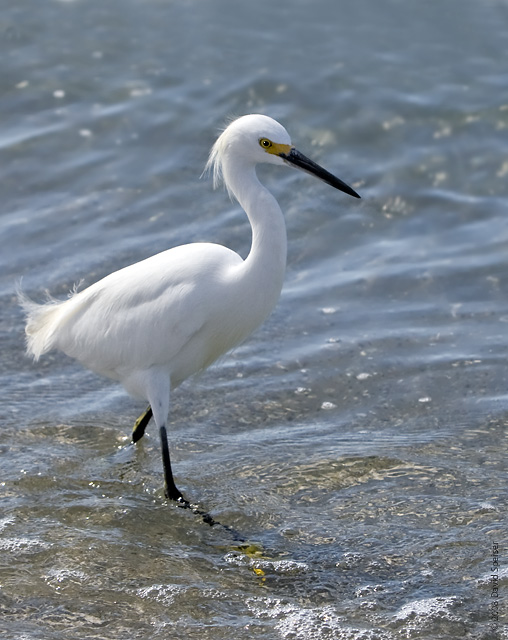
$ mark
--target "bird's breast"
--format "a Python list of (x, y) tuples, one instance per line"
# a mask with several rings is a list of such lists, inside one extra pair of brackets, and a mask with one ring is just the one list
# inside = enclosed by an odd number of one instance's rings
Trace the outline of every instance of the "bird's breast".
[(203, 288), (196, 304), (196, 313), (201, 319), (199, 327), (186, 342), (172, 363), (172, 381), (174, 386), (198, 371), (206, 368), (220, 357), (242, 342), (261, 325), (274, 308), (280, 295), (282, 284), (282, 278), (262, 282), (257, 277), (253, 282), (245, 271), (245, 263), (236, 263), (225, 269), (220, 269), (214, 274), (209, 274), (207, 286)]

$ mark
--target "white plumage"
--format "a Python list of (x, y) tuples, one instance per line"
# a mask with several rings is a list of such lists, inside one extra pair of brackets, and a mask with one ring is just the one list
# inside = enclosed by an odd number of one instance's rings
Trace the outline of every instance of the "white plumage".
[(246, 211), (252, 227), (252, 249), (245, 260), (225, 246), (208, 243), (189, 244), (170, 249), (113, 273), (64, 301), (51, 301), (40, 306), (21, 295), (21, 302), (27, 314), (27, 350), (36, 359), (52, 349), (60, 350), (95, 372), (121, 382), (130, 394), (148, 401), (161, 435), (166, 493), (170, 498), (183, 500), (173, 481), (166, 438), (170, 391), (191, 375), (209, 366), (220, 356), (241, 342), (265, 320), (278, 300), (283, 282), (286, 259), (286, 232), (282, 213), (275, 199), (258, 180), (255, 170), (256, 163), (291, 164), (316, 175), (330, 184), (354, 196), (359, 197), (352, 189), (295, 150), (285, 129), (273, 119), (260, 115), (248, 115), (234, 121), (220, 136), (212, 149), (207, 166), (213, 171), (215, 184), (222, 178), (228, 190)]

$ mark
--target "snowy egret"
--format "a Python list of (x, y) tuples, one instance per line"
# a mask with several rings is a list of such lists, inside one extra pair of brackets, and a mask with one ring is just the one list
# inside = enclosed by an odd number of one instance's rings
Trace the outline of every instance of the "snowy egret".
[(208, 367), (219, 357), (246, 339), (268, 316), (277, 302), (282, 288), (286, 262), (286, 229), (281, 209), (273, 196), (258, 180), (254, 167), (259, 163), (294, 166), (314, 175), (335, 188), (355, 197), (360, 197), (353, 189), (295, 149), (287, 132), (278, 122), (264, 115), (251, 114), (235, 119), (219, 136), (210, 153), (207, 168), (213, 171), (214, 186), (222, 180), (230, 194), (235, 197), (246, 212), (252, 228), (251, 251), (245, 260), (228, 248), (213, 243), (195, 243), (176, 247), (119, 270), (63, 301), (52, 300), (38, 305), (20, 293), (21, 303), (27, 315), (27, 351), (37, 360), (43, 354), (54, 349), (60, 350), (93, 371), (120, 382), (131, 395), (148, 401), (149, 407), (134, 425), (133, 442), (138, 441), (152, 415), (159, 430), (162, 452), (166, 497), (185, 503), (173, 479), (166, 429), (170, 406), (170, 391), (190, 376)]

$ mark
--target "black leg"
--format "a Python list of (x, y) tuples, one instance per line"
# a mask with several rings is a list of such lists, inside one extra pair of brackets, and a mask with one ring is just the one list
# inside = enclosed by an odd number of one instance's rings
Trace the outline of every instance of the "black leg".
[(166, 498), (175, 501), (180, 507), (191, 510), (202, 518), (203, 522), (211, 526), (217, 525), (221, 527), (232, 535), (235, 541), (245, 544), (246, 542), (245, 538), (238, 533), (234, 528), (222, 524), (215, 520), (208, 512), (204, 511), (197, 506), (187, 501), (176, 486), (172, 473), (166, 427), (162, 425), (159, 430), (160, 436), (164, 476), (164, 489)]
[[(191, 510), (202, 518), (203, 522), (211, 526), (219, 526), (232, 535), (234, 540), (246, 545), (246, 540), (233, 528), (216, 521), (208, 512), (204, 511), (197, 506), (188, 502), (176, 486), (172, 473), (166, 427), (164, 425), (159, 428), (164, 475), (164, 489), (166, 498), (176, 502), (180, 507)], [(137, 442), (143, 437), (146, 428), (153, 414), (150, 404), (145, 411), (136, 421), (133, 428), (132, 437), (133, 444)]]
[(176, 501), (183, 504), (188, 504), (181, 493), (176, 486), (173, 477), (170, 460), (169, 450), (166, 427), (164, 425), (159, 428), (162, 454), (164, 474), (164, 484), (165, 494), (168, 499)]
[(152, 417), (152, 410), (150, 404), (148, 407), (135, 422), (132, 433), (132, 442), (135, 443), (139, 441), (143, 436), (146, 428), (149, 422)]

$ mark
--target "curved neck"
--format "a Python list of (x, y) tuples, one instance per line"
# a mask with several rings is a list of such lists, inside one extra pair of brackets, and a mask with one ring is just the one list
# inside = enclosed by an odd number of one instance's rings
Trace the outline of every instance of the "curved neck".
[(259, 280), (263, 279), (266, 286), (277, 291), (277, 299), (282, 287), (286, 263), (287, 251), (287, 241), (285, 224), (282, 212), (275, 198), (260, 182), (257, 177), (254, 165), (248, 162), (237, 161), (233, 163), (226, 163), (223, 167), (224, 177), (229, 189), (234, 195), (248, 216), (252, 229), (252, 243), (250, 252), (244, 263), (245, 273), (255, 275)]

